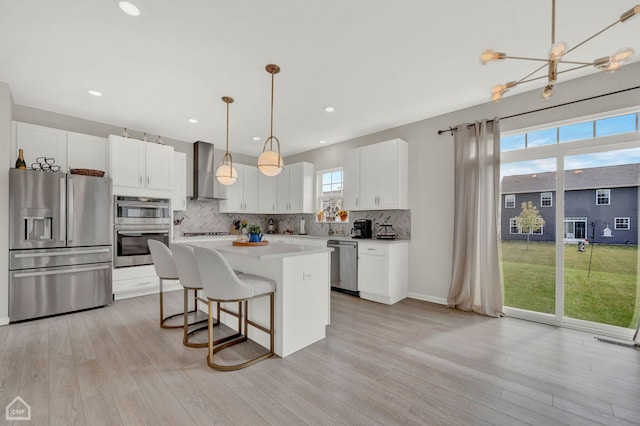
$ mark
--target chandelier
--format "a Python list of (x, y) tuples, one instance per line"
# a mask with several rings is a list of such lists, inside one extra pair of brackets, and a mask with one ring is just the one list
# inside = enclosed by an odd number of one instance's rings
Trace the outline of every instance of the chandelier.
[[(564, 61), (564, 56), (616, 25), (632, 18), (640, 13), (640, 5), (635, 6), (622, 14), (619, 19), (601, 30), (570, 48), (566, 42), (555, 42), (555, 29), (556, 1), (552, 0), (551, 47), (547, 58), (542, 58), (511, 56), (501, 52), (496, 52), (489, 49), (481, 53), (480, 60), (484, 66), (490, 62), (507, 59), (535, 61), (544, 62), (540, 66), (519, 80), (509, 82), (494, 86), (491, 91), (491, 101), (498, 102), (508, 90), (518, 85), (546, 78), (548, 83), (541, 92), (541, 97), (546, 100), (553, 96), (557, 75), (591, 66), (606, 73), (614, 72), (620, 69), (623, 63), (631, 59), (635, 51), (629, 47), (620, 49), (611, 55), (599, 58), (591, 62)], [(558, 72), (558, 64), (566, 64), (571, 67)], [(537, 72), (547, 69), (546, 75), (534, 77)]]

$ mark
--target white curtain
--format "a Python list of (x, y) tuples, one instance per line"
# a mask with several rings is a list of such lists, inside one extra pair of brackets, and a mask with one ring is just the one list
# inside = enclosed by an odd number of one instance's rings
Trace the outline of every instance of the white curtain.
[(500, 140), (499, 121), (497, 117), (494, 121), (483, 120), (474, 124), (459, 124), (454, 138), (455, 150), (455, 190), (454, 243), (452, 281), (448, 297), (448, 305), (462, 310), (475, 312), (494, 317), (503, 316), (503, 302), (499, 259), (499, 215), (500, 199), (499, 190), (500, 168)]

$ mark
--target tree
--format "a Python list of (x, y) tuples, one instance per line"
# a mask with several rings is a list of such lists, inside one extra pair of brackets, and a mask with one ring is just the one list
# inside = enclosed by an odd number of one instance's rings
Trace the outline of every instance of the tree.
[(516, 218), (517, 225), (521, 233), (527, 233), (527, 251), (529, 251), (529, 244), (530, 236), (535, 232), (539, 231), (543, 227), (545, 223), (536, 206), (533, 205), (531, 201), (521, 203), (521, 213)]

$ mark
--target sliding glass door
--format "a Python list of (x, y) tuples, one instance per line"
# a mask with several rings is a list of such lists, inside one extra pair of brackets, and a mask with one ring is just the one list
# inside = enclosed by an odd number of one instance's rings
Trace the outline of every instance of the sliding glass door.
[(638, 291), (638, 188), (640, 173), (640, 149), (636, 148), (570, 156), (565, 157), (564, 204), (565, 227), (564, 250), (564, 317), (620, 327), (635, 328)]
[(629, 338), (637, 326), (640, 309), (640, 288), (638, 276), (638, 243), (640, 232), (640, 135), (638, 131), (638, 113), (618, 116), (510, 135), (502, 137), (501, 172), (501, 248), (505, 310), (508, 315), (578, 328), (616, 337)]
[[(556, 160), (547, 158), (534, 161), (515, 162), (501, 165), (502, 211), (501, 242), (503, 277), (503, 292), (505, 306), (547, 314), (555, 315), (556, 283), (555, 244), (555, 220), (553, 196), (556, 186)], [(545, 194), (544, 203), (541, 194)], [(551, 201), (547, 198), (551, 194)]]

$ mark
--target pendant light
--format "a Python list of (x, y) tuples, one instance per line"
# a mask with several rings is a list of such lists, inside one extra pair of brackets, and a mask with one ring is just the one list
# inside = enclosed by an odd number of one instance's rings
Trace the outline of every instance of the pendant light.
[(226, 150), (221, 164), (216, 171), (216, 178), (222, 185), (233, 185), (237, 181), (238, 177), (237, 172), (233, 165), (232, 157), (228, 150), (229, 140), (229, 104), (234, 102), (234, 99), (230, 97), (224, 96), (221, 100), (226, 103)]
[[(263, 151), (258, 160), (258, 168), (263, 175), (268, 176), (276, 176), (283, 170), (284, 166), (282, 158), (280, 154), (280, 144), (278, 138), (273, 135), (273, 119), (274, 97), (274, 75), (280, 72), (279, 66), (274, 64), (270, 64), (266, 66), (266, 71), (271, 74), (271, 126), (270, 137), (264, 142)], [(277, 145), (277, 151), (273, 151), (273, 142), (275, 141)], [(267, 150), (267, 144), (269, 144), (269, 150)]]

